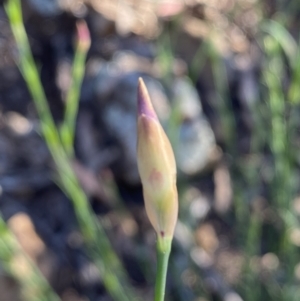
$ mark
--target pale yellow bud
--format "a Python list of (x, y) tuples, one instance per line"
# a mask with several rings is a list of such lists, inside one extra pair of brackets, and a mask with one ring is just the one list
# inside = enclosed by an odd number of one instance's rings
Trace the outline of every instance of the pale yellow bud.
[(176, 165), (173, 151), (170, 143), (160, 123), (154, 110), (146, 87), (142, 79), (140, 77), (138, 89), (138, 113), (137, 126), (138, 130), (137, 157), (138, 167), (143, 187), (143, 192), (146, 210), (149, 219), (159, 236), (169, 238), (173, 237), (174, 230), (177, 219), (178, 211), (178, 197), (176, 185)]

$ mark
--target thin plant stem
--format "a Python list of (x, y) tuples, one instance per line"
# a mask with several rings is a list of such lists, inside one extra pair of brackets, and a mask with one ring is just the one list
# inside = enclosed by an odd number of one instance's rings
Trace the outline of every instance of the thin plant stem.
[(74, 147), (73, 149), (75, 135), (76, 121), (77, 114), (78, 110), (80, 93), (80, 87), (81, 87), (85, 71), (85, 63), (88, 47), (83, 47), (79, 42), (75, 52), (74, 59), (72, 69), (72, 83), (66, 97), (66, 107), (64, 119), (60, 132), (62, 141), (64, 145), (66, 151), (70, 156), (74, 156)]
[(14, 235), (7, 226), (0, 215), (0, 259), (1, 265), (7, 273), (14, 277), (19, 282), (22, 298), (26, 301), (59, 301), (60, 299), (52, 289), (44, 277), (34, 263), (26, 255), (17, 241)]
[(118, 257), (112, 247), (103, 227), (97, 221), (93, 213), (86, 196), (79, 184), (71, 164), (73, 156), (73, 145), (75, 121), (77, 115), (79, 92), (84, 70), (85, 56), (84, 49), (79, 49), (75, 58), (75, 65), (73, 68), (73, 84), (67, 98), (68, 99), (64, 125), (65, 125), (65, 131), (68, 135), (70, 139), (65, 140), (54, 123), (36, 65), (33, 58), (24, 26), (22, 16), (20, 0), (9, 0), (5, 7), (9, 20), (19, 51), (19, 67), (27, 84), (30, 93), (35, 104), (41, 125), (41, 131), (57, 168), (58, 178), (58, 182), (62, 189), (72, 202), (82, 234), (86, 243), (89, 254), (97, 266), (102, 277), (105, 287), (110, 295), (117, 301), (123, 301), (136, 300), (128, 281), (126, 273)]
[(291, 150), (290, 135), (288, 128), (289, 116), (287, 116), (287, 105), (286, 98), (283, 92), (281, 75), (285, 72), (279, 44), (272, 36), (267, 36), (264, 41), (265, 49), (268, 61), (268, 67), (264, 70), (263, 75), (266, 85), (269, 91), (268, 105), (270, 110), (271, 124), (270, 146), (274, 157), (274, 177), (272, 184), (273, 197), (276, 203), (279, 216), (282, 218), (283, 222), (282, 234), (279, 243), (279, 252), (287, 266), (287, 277), (288, 281), (292, 281), (294, 274), (294, 267), (297, 262), (297, 258), (295, 246), (291, 243), (289, 235), (289, 226), (286, 212), (292, 211), (290, 201), (293, 196), (291, 184), (292, 178), (292, 172), (290, 159), (289, 155)]
[(58, 148), (60, 144), (59, 134), (58, 133), (50, 111), (45, 93), (40, 81), (39, 74), (33, 59), (30, 48), (26, 32), (23, 23), (20, 0), (14, 0), (7, 2), (5, 7), (9, 20), (12, 31), (18, 46), (20, 59), (18, 63), (19, 64), (19, 68), (27, 84), (30, 93), (35, 102), (35, 105), (40, 118), (41, 129), (48, 144), (49, 149), (53, 156), (60, 156), (61, 153)]
[(159, 236), (157, 242), (157, 271), (156, 275), (155, 294), (155, 301), (164, 301), (165, 294), (166, 280), (168, 265), (169, 257), (171, 249), (171, 243), (172, 243), (171, 239), (166, 238), (162, 237)]

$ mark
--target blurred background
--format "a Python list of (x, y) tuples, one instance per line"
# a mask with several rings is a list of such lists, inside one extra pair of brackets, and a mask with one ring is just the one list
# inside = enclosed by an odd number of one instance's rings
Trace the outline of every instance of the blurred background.
[[(141, 300), (152, 300), (155, 277), (155, 234), (144, 211), (142, 192), (136, 162), (136, 99), (137, 81), (140, 76), (145, 80), (158, 115), (172, 143), (177, 160), (180, 210), (169, 267), (166, 300), (183, 301), (238, 301), (299, 300), (300, 296), (300, 170), (299, 141), (300, 68), (299, 35), (300, 1), (294, 0), (22, 0), (22, 8), (25, 26), (31, 47), (55, 123), (60, 124), (64, 115), (65, 99), (72, 80), (71, 73), (76, 37), (76, 21), (85, 19), (91, 35), (91, 46), (87, 56), (75, 132), (75, 159), (72, 166), (97, 218), (101, 223), (128, 275), (128, 280)], [(102, 275), (87, 252), (72, 204), (56, 180), (55, 166), (39, 129), (40, 121), (25, 82), (16, 64), (18, 52), (3, 5), (5, 1), (0, 1), (0, 212), (6, 223), (0, 226), (0, 301), (23, 301), (18, 274), (28, 275), (28, 268), (7, 245), (7, 235), (18, 242), (16, 246), (41, 272), (62, 301), (102, 301), (113, 300), (106, 291)]]

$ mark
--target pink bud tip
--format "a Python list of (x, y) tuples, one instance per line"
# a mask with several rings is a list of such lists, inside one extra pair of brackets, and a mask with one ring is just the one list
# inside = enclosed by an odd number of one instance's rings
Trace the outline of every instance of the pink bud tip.
[(143, 115), (147, 117), (150, 117), (154, 119), (158, 119), (155, 111), (151, 102), (149, 94), (144, 82), (142, 78), (139, 78), (138, 87), (138, 98), (137, 96), (138, 102), (138, 114), (139, 116)]
[(91, 41), (90, 34), (88, 27), (85, 21), (83, 20), (81, 20), (76, 23), (78, 40), (78, 44), (82, 49), (87, 50), (89, 49)]

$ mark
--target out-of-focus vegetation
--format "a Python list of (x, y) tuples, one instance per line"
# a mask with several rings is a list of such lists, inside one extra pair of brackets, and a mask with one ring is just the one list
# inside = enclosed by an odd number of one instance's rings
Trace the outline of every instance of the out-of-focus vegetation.
[[(254, 0), (216, 1), (197, 0), (181, 1), (80, 1), (73, 6), (65, 1), (69, 13), (81, 14), (80, 9), (90, 9), (113, 23), (121, 37), (131, 34), (141, 36), (156, 47), (155, 57), (146, 63), (140, 59), (138, 70), (156, 76), (167, 90), (171, 105), (168, 117), (163, 121), (179, 161), (182, 155), (179, 150), (183, 128), (191, 123), (192, 118), (182, 115), (181, 108), (186, 90), (176, 91), (178, 79), (183, 79), (196, 89), (201, 99), (202, 110), (212, 128), (217, 146), (205, 164), (195, 172), (189, 173), (179, 164), (178, 178), (180, 202), (179, 220), (175, 234), (174, 250), (171, 256), (166, 300), (184, 301), (235, 300), (256, 301), (266, 300), (291, 301), (300, 299), (300, 241), (299, 152), (300, 56), (299, 25), (300, 5), (296, 0), (259, 2)], [(126, 244), (116, 244), (122, 249), (131, 240), (131, 251), (136, 260), (127, 270), (139, 269), (145, 280), (144, 285), (132, 284), (123, 267), (119, 250), (110, 246), (117, 240), (112, 229), (117, 222), (108, 214), (94, 214), (74, 172), (72, 161), (77, 158), (73, 150), (75, 123), (86, 51), (82, 53), (78, 46), (74, 56), (73, 83), (67, 93), (64, 120), (56, 124), (51, 115), (23, 26), (17, 0), (9, 0), (6, 5), (9, 21), (19, 49), (18, 63), (35, 104), (40, 123), (40, 129), (56, 165), (57, 176), (56, 182), (72, 202), (87, 254), (95, 264), (106, 291), (116, 301), (135, 298), (152, 301), (154, 276), (152, 251), (154, 238), (144, 229), (126, 239)], [(31, 276), (40, 279), (35, 284), (36, 296), (24, 295), (25, 300), (37, 300), (39, 293), (50, 290), (34, 266), (25, 280), (14, 263), (21, 255), (29, 270), (34, 264), (20, 250), (7, 226), (1, 220), (0, 243), (4, 246), (0, 254), (5, 273), (9, 273), (18, 280), (24, 292), (31, 289)], [(118, 174), (115, 181), (109, 177), (104, 185), (114, 203), (111, 211), (120, 213), (117, 219), (129, 221), (130, 230), (143, 222), (134, 222), (134, 210), (123, 201), (122, 188), (118, 196)], [(105, 39), (109, 39), (111, 28), (107, 25)], [(99, 293), (98, 300), (107, 300), (105, 293)], [(56, 295), (50, 291), (48, 300), (56, 300)], [(58, 292), (62, 300), (78, 300), (66, 297)], [(96, 26), (90, 20), (91, 34)], [(128, 191), (135, 191), (136, 187), (128, 185)], [(190, 151), (190, 144), (183, 147), (186, 152)], [(82, 301), (85, 293), (77, 292)]]
[(88, 30), (85, 23), (78, 23), (78, 35), (77, 47), (74, 58), (72, 78), (73, 82), (67, 95), (65, 112), (65, 116), (61, 129), (57, 128), (52, 118), (35, 63), (32, 56), (24, 26), (22, 17), (21, 4), (20, 0), (13, 0), (7, 2), (6, 9), (14, 36), (19, 50), (19, 63), (21, 72), (26, 82), (37, 110), (41, 124), (41, 131), (55, 163), (58, 175), (58, 182), (62, 189), (70, 198), (73, 203), (81, 230), (83, 236), (89, 249), (90, 255), (93, 259), (103, 277), (104, 284), (108, 292), (117, 300), (135, 300), (135, 296), (130, 293), (123, 270), (118, 258), (115, 254), (105, 233), (100, 224), (96, 222), (95, 218), (92, 212), (87, 199), (79, 184), (71, 165), (73, 158), (73, 150), (75, 123), (78, 106), (79, 96), (79, 91), (84, 73), (84, 66), (86, 54), (90, 45), (90, 39)]

